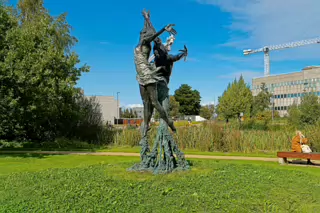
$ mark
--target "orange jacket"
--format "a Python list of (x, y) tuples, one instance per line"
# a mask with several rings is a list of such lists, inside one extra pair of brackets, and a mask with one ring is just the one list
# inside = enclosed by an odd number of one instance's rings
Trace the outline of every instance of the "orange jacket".
[[(299, 152), (301, 153), (302, 151), (301, 146), (302, 144), (300, 144), (300, 136), (296, 135), (298, 136), (295, 136), (292, 140), (292, 152)], [(303, 144), (306, 144), (308, 143), (308, 139), (306, 138), (302, 138), (302, 140), (301, 140)]]

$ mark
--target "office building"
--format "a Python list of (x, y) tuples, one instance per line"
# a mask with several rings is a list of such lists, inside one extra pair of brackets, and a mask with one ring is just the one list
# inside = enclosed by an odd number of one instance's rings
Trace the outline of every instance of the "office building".
[(142, 117), (143, 119), (143, 109), (145, 108), (141, 107), (132, 107), (133, 112), (135, 112), (137, 116), (137, 118), (141, 119)]
[[(100, 105), (103, 118), (104, 122), (106, 123), (113, 124), (111, 125), (115, 124), (115, 119), (119, 119), (120, 113), (120, 101), (115, 99), (114, 96), (95, 96), (96, 100)], [(89, 98), (93, 96), (85, 96)]]
[(295, 103), (300, 104), (301, 98), (305, 93), (309, 93), (313, 92), (320, 97), (320, 66), (311, 66), (303, 69), (303, 71), (286, 74), (275, 75), (257, 78), (252, 79), (252, 93), (255, 97), (261, 90), (260, 88), (263, 82), (264, 83), (269, 92), (273, 95), (272, 98), (271, 103), (273, 102), (274, 108), (271, 106), (274, 110), (279, 112), (280, 116), (283, 116), (287, 114), (288, 107)]

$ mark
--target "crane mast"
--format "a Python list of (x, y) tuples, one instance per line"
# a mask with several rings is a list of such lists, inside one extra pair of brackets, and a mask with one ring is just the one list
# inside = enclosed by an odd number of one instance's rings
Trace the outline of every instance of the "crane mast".
[(318, 38), (310, 39), (293, 42), (291, 42), (283, 44), (266, 46), (255, 50), (249, 49), (243, 50), (243, 54), (246, 55), (254, 54), (256, 53), (263, 52), (264, 54), (264, 76), (269, 76), (270, 74), (270, 51), (297, 47), (312, 44), (316, 44), (320, 43), (320, 37)]

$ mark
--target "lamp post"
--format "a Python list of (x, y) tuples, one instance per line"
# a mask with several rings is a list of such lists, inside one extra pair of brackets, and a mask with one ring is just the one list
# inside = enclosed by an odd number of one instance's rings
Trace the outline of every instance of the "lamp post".
[(116, 124), (118, 124), (119, 114), (119, 93), (121, 92), (117, 92), (117, 113)]

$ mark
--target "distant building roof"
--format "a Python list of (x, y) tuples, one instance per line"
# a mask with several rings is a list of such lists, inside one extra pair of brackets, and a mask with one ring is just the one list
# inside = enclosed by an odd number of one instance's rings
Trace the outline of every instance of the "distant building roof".
[(263, 78), (276, 76), (289, 75), (296, 73), (303, 72), (301, 71), (316, 69), (320, 69), (320, 66), (314, 65), (310, 66), (308, 66), (299, 71), (293, 71), (289, 73), (283, 73), (275, 74), (267, 76), (254, 77), (253, 79), (258, 79)]
[(306, 70), (313, 69), (320, 68), (320, 66), (312, 65), (314, 66), (308, 66), (302, 69), (302, 70)]

